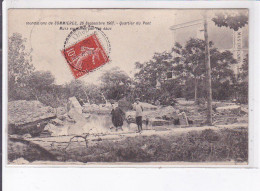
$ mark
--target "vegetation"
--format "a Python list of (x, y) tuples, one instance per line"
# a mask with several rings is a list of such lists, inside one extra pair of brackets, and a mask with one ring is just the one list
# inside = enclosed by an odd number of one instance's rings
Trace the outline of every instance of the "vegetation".
[[(12, 161), (21, 157), (29, 161), (42, 160), (54, 160), (75, 162), (79, 161), (84, 163), (91, 162), (143, 162), (164, 161), (201, 162), (218, 162), (225, 161), (248, 162), (248, 131), (244, 128), (239, 128), (237, 129), (207, 130), (199, 131), (192, 131), (188, 133), (165, 136), (162, 137), (157, 135), (149, 136), (145, 136), (129, 137), (125, 139), (113, 140), (103, 140), (98, 142), (94, 145), (86, 147), (85, 143), (81, 145), (79, 142), (75, 142), (76, 146), (68, 148), (65, 153), (63, 150), (52, 150), (50, 154), (38, 146), (28, 142), (22, 145), (16, 140), (9, 140), (9, 161)], [(14, 146), (19, 143), (20, 147)]]
[[(140, 71), (135, 75), (137, 82), (137, 87), (140, 92), (148, 97), (152, 100), (158, 99), (158, 96), (165, 97), (164, 94), (176, 97), (184, 97), (188, 99), (194, 99), (196, 102), (199, 97), (204, 98), (206, 94), (205, 85), (206, 84), (205, 80), (206, 68), (204, 63), (205, 55), (205, 44), (204, 40), (192, 38), (183, 46), (176, 42), (173, 52), (175, 53), (175, 57), (173, 59), (172, 53), (156, 53), (151, 61), (141, 64), (136, 62), (136, 66)], [(233, 58), (233, 54), (229, 51), (220, 52), (211, 42), (210, 45), (210, 54), (212, 74), (212, 80), (213, 98), (219, 100), (223, 100), (232, 98), (233, 94), (232, 84), (235, 82), (234, 73), (231, 67), (237, 61)], [(168, 71), (173, 71), (173, 79), (167, 79), (165, 75)], [(156, 82), (160, 80), (161, 86), (160, 91), (156, 87)]]
[(73, 147), (67, 150), (68, 154), (61, 152), (56, 154), (63, 160), (68, 161), (93, 162), (141, 162), (164, 161), (174, 161), (197, 162), (232, 161), (243, 162), (247, 162), (248, 158), (248, 134), (247, 129), (242, 128), (232, 130), (228, 129), (218, 130), (212, 130), (194, 131), (187, 133), (161, 137), (157, 135), (149, 136), (143, 136), (131, 137), (121, 140), (116, 141), (110, 140), (103, 140), (87, 148), (83, 146), (81, 148), (77, 147)]
[(248, 13), (246, 13), (243, 11), (239, 11), (235, 10), (237, 11), (232, 13), (234, 14), (230, 14), (230, 11), (221, 12), (215, 15), (217, 16), (212, 19), (212, 21), (219, 27), (223, 27), (221, 26), (228, 27), (236, 31), (243, 27), (247, 24), (248, 24)]

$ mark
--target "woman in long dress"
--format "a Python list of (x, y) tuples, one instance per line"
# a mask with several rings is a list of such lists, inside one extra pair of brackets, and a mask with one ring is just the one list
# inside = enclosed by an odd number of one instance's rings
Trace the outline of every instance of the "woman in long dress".
[(114, 104), (114, 106), (111, 112), (112, 116), (112, 122), (114, 126), (116, 128), (116, 132), (118, 129), (122, 129), (124, 118), (125, 114), (121, 108), (119, 108), (117, 104)]

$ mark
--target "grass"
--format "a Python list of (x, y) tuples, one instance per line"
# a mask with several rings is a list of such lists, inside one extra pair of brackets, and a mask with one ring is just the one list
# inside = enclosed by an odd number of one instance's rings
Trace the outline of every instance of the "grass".
[(234, 130), (226, 129), (214, 131), (215, 130), (205, 130), (198, 132), (190, 132), (185, 134), (161, 137), (156, 135), (152, 136), (140, 136), (128, 138), (119, 141), (103, 140), (92, 146), (87, 147), (72, 147), (65, 153), (59, 153), (59, 158), (64, 161), (96, 162), (141, 162), (164, 161), (175, 161), (198, 162), (229, 161), (246, 162), (248, 159), (248, 131), (244, 128)]

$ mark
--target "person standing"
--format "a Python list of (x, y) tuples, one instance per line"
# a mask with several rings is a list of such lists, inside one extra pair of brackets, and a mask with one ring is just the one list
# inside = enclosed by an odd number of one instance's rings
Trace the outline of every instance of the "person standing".
[(143, 108), (140, 103), (140, 99), (138, 97), (136, 100), (136, 105), (135, 103), (134, 108), (136, 112), (136, 123), (138, 127), (138, 132), (141, 132), (142, 130), (142, 120), (143, 112)]
[(123, 130), (122, 128), (125, 114), (122, 109), (120, 109), (116, 103), (113, 106), (113, 108), (111, 112), (112, 116), (112, 122), (114, 126), (116, 128), (116, 132), (119, 129)]

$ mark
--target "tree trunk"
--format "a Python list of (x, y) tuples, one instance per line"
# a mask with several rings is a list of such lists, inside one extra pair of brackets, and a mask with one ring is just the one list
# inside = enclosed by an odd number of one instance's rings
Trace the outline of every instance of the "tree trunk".
[(208, 35), (208, 31), (207, 12), (205, 12), (204, 17), (204, 28), (205, 46), (205, 60), (206, 68), (207, 76), (206, 74), (207, 88), (207, 123), (208, 125), (212, 125), (212, 96), (211, 79), (211, 72), (210, 59), (209, 44)]
[(195, 78), (194, 91), (194, 96), (195, 104), (197, 104), (198, 103), (197, 96), (198, 82), (198, 80), (196, 76)]

